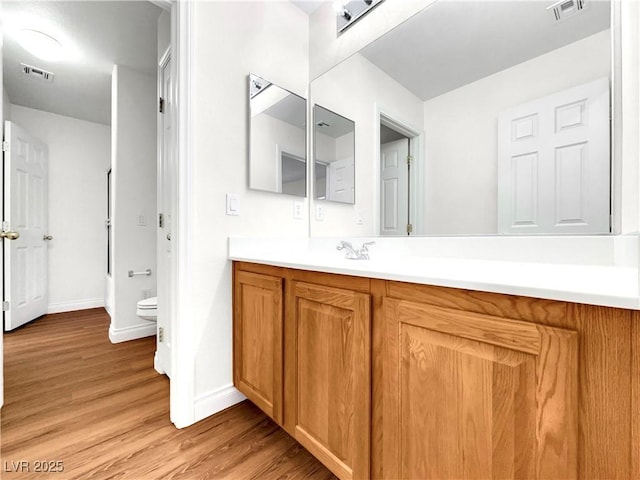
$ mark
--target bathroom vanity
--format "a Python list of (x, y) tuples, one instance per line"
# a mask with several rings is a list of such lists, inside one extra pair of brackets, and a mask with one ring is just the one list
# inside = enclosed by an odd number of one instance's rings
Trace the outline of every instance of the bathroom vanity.
[[(393, 271), (385, 276), (375, 264), (327, 256), (315, 266), (312, 256), (306, 255), (308, 267), (303, 266), (305, 256), (290, 248), (288, 255), (269, 254), (266, 249), (251, 256), (230, 244), (230, 256), (234, 261), (234, 383), (240, 390), (340, 478), (594, 478), (640, 478), (640, 416), (638, 410), (640, 387), (640, 313), (630, 307), (633, 298), (592, 297), (597, 306), (558, 299), (497, 293), (510, 287), (497, 284), (479, 290), (453, 287), (454, 279), (428, 279), (422, 282), (399, 281)], [(607, 284), (629, 273), (623, 266), (614, 267)], [(554, 269), (560, 276), (564, 266), (548, 264), (550, 284)], [(577, 293), (555, 292), (557, 297), (573, 298)], [(637, 308), (637, 269), (634, 296)], [(543, 296), (553, 297), (550, 285)], [(627, 308), (602, 305), (619, 303)]]

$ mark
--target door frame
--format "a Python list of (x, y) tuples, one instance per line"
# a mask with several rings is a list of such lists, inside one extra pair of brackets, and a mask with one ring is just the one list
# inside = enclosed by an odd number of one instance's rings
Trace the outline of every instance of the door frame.
[(414, 158), (410, 171), (409, 186), (410, 190), (409, 207), (409, 218), (413, 228), (413, 235), (420, 235), (425, 234), (424, 207), (425, 192), (424, 169), (424, 132), (413, 126), (399, 119), (376, 103), (376, 113), (374, 117), (374, 133), (373, 137), (374, 145), (374, 164), (373, 185), (375, 212), (373, 220), (374, 233), (378, 235), (380, 231), (381, 215), (381, 201), (380, 170), (381, 166), (380, 143), (380, 125), (382, 124), (404, 135), (410, 139), (410, 147), (409, 154)]
[[(166, 182), (175, 182), (175, 173), (171, 168), (167, 168), (166, 156), (168, 151), (175, 150), (175, 138), (170, 139), (169, 148), (165, 148), (166, 139), (165, 138), (164, 117), (168, 112), (159, 109), (156, 114), (157, 122), (157, 213), (164, 215), (166, 221), (167, 214), (173, 215), (172, 207), (176, 202), (174, 190), (165, 188)], [(167, 263), (164, 242), (165, 231), (170, 235), (170, 231), (160, 230), (159, 218), (156, 218), (157, 265), (158, 271), (157, 293), (159, 298), (167, 295), (170, 297), (174, 287), (171, 275), (171, 265)], [(157, 95), (164, 100), (166, 105), (167, 92), (165, 90), (165, 73), (173, 57), (171, 43), (162, 54), (157, 64)], [(158, 373), (166, 374), (169, 369), (164, 362), (171, 362), (170, 357), (162, 356), (160, 342), (156, 342), (156, 350), (154, 356), (154, 368)], [(156, 333), (159, 339), (160, 328), (164, 321), (159, 313)], [(162, 312), (166, 316), (170, 324), (171, 312)], [(171, 305), (172, 297), (167, 304)]]
[(178, 429), (195, 423), (195, 353), (197, 349), (195, 339), (195, 320), (190, 301), (190, 293), (193, 289), (192, 239), (194, 238), (193, 203), (190, 193), (193, 189), (194, 182), (193, 167), (195, 158), (194, 153), (194, 125), (191, 108), (192, 90), (192, 71), (194, 52), (194, 6), (191, 0), (165, 0), (156, 2), (171, 13), (171, 43), (173, 67), (175, 114), (174, 119), (176, 162), (176, 168), (174, 181), (175, 191), (175, 201), (172, 206), (172, 228), (173, 255), (169, 270), (174, 285), (170, 290), (171, 302), (170, 321), (172, 340), (171, 356), (170, 405), (170, 419)]

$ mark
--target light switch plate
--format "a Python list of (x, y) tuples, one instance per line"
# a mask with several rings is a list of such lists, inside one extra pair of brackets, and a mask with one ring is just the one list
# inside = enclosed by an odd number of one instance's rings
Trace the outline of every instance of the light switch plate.
[(136, 215), (136, 225), (139, 226), (145, 226), (147, 225), (146, 218), (144, 214), (139, 213), (139, 214)]
[(232, 216), (240, 216), (240, 199), (238, 194), (226, 193), (226, 214)]
[(316, 206), (316, 220), (319, 221), (324, 221), (324, 216), (325, 218), (324, 211), (324, 205), (318, 204)]
[(294, 207), (293, 216), (294, 219), (303, 219), (304, 213), (303, 215), (304, 207), (304, 202), (300, 201), (294, 201), (293, 203)]

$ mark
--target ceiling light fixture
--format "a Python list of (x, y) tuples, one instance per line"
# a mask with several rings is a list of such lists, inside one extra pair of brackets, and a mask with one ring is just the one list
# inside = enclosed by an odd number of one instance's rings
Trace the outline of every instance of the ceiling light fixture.
[(50, 61), (54, 61), (59, 60), (63, 57), (64, 51), (61, 43), (53, 37), (38, 30), (24, 28), (18, 34), (18, 43), (26, 50), (33, 55), (43, 60)]

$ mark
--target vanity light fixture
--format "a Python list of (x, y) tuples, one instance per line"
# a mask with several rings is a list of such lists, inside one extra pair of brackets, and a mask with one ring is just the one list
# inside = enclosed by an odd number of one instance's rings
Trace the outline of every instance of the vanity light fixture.
[(333, 4), (335, 10), (337, 15), (342, 18), (347, 22), (351, 21), (352, 15), (348, 8), (347, 9), (346, 3), (342, 0), (335, 0)]
[(547, 10), (552, 12), (555, 20), (559, 22), (564, 20), (577, 14), (584, 10), (586, 4), (586, 0), (560, 0), (549, 6)]
[(41, 31), (32, 29), (24, 28), (18, 34), (18, 43), (26, 50), (33, 55), (45, 61), (55, 61), (60, 60), (64, 55), (63, 45), (55, 38)]
[(338, 33), (341, 33), (383, 1), (384, 0), (334, 0), (334, 10), (336, 11), (337, 19), (337, 27)]

